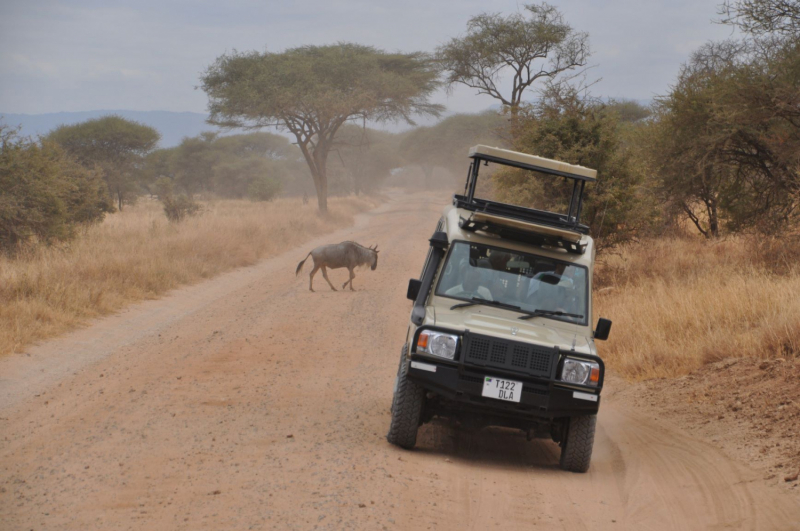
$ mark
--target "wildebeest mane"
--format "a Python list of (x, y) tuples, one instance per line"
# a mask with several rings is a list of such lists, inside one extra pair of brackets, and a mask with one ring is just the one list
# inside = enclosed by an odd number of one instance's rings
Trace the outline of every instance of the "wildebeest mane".
[(354, 257), (359, 266), (369, 266), (372, 260), (373, 254), (375, 250), (364, 246), (357, 242), (349, 240), (341, 243), (349, 243), (355, 246), (350, 248), (356, 256)]

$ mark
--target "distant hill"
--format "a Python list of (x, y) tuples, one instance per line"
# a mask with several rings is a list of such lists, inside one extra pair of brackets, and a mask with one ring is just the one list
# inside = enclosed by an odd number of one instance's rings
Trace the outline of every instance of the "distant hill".
[(8, 114), (0, 113), (0, 120), (11, 127), (21, 126), (21, 135), (27, 136), (45, 135), (58, 126), (65, 124), (69, 125), (112, 114), (150, 126), (160, 132), (161, 136), (160, 147), (172, 147), (178, 145), (184, 137), (196, 136), (205, 131), (218, 131), (216, 127), (206, 123), (207, 115), (203, 113), (159, 111), (97, 110), (78, 112), (63, 112), (33, 115), (23, 114)]

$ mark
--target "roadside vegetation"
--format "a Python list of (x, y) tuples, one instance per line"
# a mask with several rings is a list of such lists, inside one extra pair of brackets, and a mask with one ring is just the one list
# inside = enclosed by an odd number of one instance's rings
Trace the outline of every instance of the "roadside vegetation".
[(800, 354), (800, 234), (798, 230), (800, 199), (800, 7), (799, 1), (739, 0), (720, 6), (721, 22), (738, 27), (744, 38), (705, 45), (683, 67), (671, 92), (655, 102), (653, 117), (631, 135), (634, 151), (652, 176), (651, 187), (660, 206), (656, 232), (642, 232), (638, 243), (625, 245), (606, 256), (598, 277), (597, 311), (615, 318), (615, 330), (602, 353), (614, 367), (630, 378), (674, 377), (728, 357), (791, 358)]
[(203, 214), (179, 223), (170, 223), (165, 217), (160, 204), (154, 200), (143, 200), (119, 213), (107, 217), (103, 222), (87, 226), (66, 245), (40, 245), (28, 247), (12, 256), (0, 254), (0, 355), (8, 354), (36, 341), (67, 331), (91, 318), (111, 313), (133, 302), (157, 297), (174, 288), (209, 278), (234, 268), (251, 265), (262, 259), (292, 248), (313, 237), (332, 232), (353, 222), (353, 216), (378, 204), (377, 198), (331, 198), (329, 215), (325, 218), (316, 215), (314, 207), (297, 198), (276, 199), (266, 207), (261, 203), (242, 200), (217, 200), (202, 203)]
[(796, 237), (788, 241), (750, 235), (734, 236), (710, 242), (701, 237), (687, 235), (680, 237), (666, 237), (626, 246), (618, 253), (606, 255), (598, 266), (595, 281), (595, 316), (611, 316), (614, 324), (609, 340), (598, 347), (608, 366), (624, 376), (633, 379), (682, 376), (708, 364), (729, 358), (752, 357), (761, 359), (797, 357), (800, 350), (800, 242)]

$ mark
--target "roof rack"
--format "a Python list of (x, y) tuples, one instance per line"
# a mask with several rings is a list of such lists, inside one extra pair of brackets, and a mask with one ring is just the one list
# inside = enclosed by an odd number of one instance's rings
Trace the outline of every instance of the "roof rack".
[(561, 249), (573, 254), (584, 254), (588, 243), (582, 241), (582, 234), (572, 231), (541, 224), (522, 221), (505, 217), (488, 214), (481, 212), (475, 212), (467, 218), (460, 217), (459, 228), (471, 232), (481, 231), (499, 236), (504, 239), (519, 241), (540, 246)]
[[(467, 230), (481, 230), (498, 233), (500, 229), (491, 230), (492, 226), (503, 225), (507, 237), (524, 232), (534, 231), (541, 235), (548, 231), (541, 230), (542, 225), (558, 229), (558, 233), (546, 235), (547, 245), (555, 245), (571, 252), (582, 253), (581, 246), (575, 242), (575, 238), (565, 237), (565, 232), (578, 233), (578, 242), (581, 234), (589, 234), (589, 227), (580, 223), (583, 194), (586, 182), (595, 182), (597, 170), (536, 156), (478, 144), (470, 149), (469, 157), (473, 159), (468, 174), (464, 195), (454, 195), (454, 204), (458, 207), (477, 213), (488, 215), (486, 219), (475, 219), (475, 214), (461, 227)], [(477, 198), (475, 194), (481, 161), (486, 165), (490, 162), (565, 178), (572, 179), (574, 183), (568, 212), (564, 214), (529, 208)], [(525, 227), (503, 223), (502, 218), (517, 220), (533, 225)]]

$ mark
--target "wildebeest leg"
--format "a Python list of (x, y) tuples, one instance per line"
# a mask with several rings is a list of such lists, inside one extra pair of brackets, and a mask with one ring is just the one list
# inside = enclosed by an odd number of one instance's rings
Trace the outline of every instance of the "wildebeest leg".
[(337, 291), (329, 279), (327, 274), (327, 270), (325, 266), (322, 266), (321, 268), (324, 279), (326, 280), (333, 291)]
[(320, 269), (319, 266), (315, 266), (310, 273), (309, 287), (310, 291), (314, 292), (313, 287), (313, 280), (314, 276), (319, 269)]
[(352, 281), (354, 277), (355, 277), (354, 272), (352, 269), (348, 269), (349, 273), (349, 280), (345, 282), (342, 286), (343, 290), (349, 283), (352, 291), (354, 291), (352, 287)]

